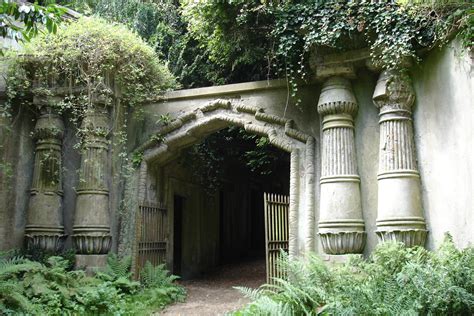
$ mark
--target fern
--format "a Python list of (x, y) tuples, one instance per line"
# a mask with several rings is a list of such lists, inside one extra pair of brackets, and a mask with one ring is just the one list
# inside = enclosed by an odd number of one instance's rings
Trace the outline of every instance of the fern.
[(132, 274), (131, 269), (131, 265), (132, 261), (131, 256), (126, 256), (121, 258), (115, 254), (109, 254), (107, 258), (107, 266), (103, 273), (109, 275), (112, 279), (125, 278), (130, 279)]
[(286, 260), (282, 264), (287, 273), (288, 278), (276, 278), (273, 286), (266, 285), (256, 290), (244, 288), (238, 289), (254, 301), (234, 315), (420, 315), (472, 315), (474, 311), (474, 248), (470, 247), (463, 250), (456, 249), (451, 237), (448, 235), (438, 251), (430, 252), (420, 247), (408, 248), (398, 243), (385, 243), (379, 246), (368, 260), (354, 257), (347, 264), (335, 266), (327, 266), (315, 255), (293, 261)]
[(178, 276), (172, 275), (166, 270), (164, 264), (153, 266), (148, 260), (140, 273), (140, 281), (143, 286), (147, 288), (156, 287), (166, 287), (173, 286), (173, 282), (179, 278)]
[(62, 257), (55, 256), (43, 257), (44, 264), (11, 254), (0, 254), (0, 315), (90, 315), (102, 314), (119, 315), (130, 315), (145, 314), (178, 300), (184, 299), (185, 293), (183, 288), (172, 283), (177, 278), (169, 275), (163, 266), (155, 267), (149, 265), (143, 275), (148, 287), (131, 280), (130, 266), (131, 262), (129, 257), (121, 259), (112, 254), (108, 259), (108, 265), (106, 269), (92, 277), (86, 277), (84, 271), (69, 271), (69, 261)]
[(264, 295), (264, 290), (262, 289), (256, 289), (245, 287), (235, 287), (233, 288), (237, 290), (240, 292), (244, 295), (244, 297), (248, 298), (252, 300), (257, 300)]

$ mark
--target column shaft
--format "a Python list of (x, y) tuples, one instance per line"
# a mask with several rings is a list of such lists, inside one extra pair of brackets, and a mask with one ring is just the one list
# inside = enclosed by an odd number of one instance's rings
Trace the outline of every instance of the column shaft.
[(76, 250), (78, 254), (107, 254), (111, 246), (110, 223), (107, 175), (107, 167), (108, 145), (107, 136), (109, 127), (107, 109), (102, 106), (96, 105), (87, 111), (82, 123), (81, 129), (83, 136), (81, 163), (77, 193), (75, 220), (73, 230), (74, 234), (73, 237)]
[(374, 103), (380, 110), (380, 136), (379, 159), (378, 188), (378, 198), (377, 235), (381, 241), (392, 240), (403, 242), (409, 246), (424, 245), (427, 232), (422, 210), (420, 177), (417, 167), (411, 108), (414, 101), (414, 93), (408, 77), (387, 72), (383, 72), (379, 79), (374, 94)]
[(360, 195), (360, 179), (358, 175), (355, 146), (353, 117), (357, 111), (357, 103), (351, 89), (350, 82), (346, 79), (338, 77), (332, 77), (324, 84), (318, 104), (318, 111), (323, 118), (322, 139), (322, 168), (320, 181), (321, 185), (319, 230), (324, 253), (337, 255), (362, 252), (365, 244), (365, 236)]
[(64, 133), (64, 126), (61, 117), (53, 111), (51, 107), (43, 104), (45, 100), (35, 97), (34, 100), (39, 109), (41, 114), (37, 121), (34, 131), (34, 138), (36, 142), (35, 151), (35, 158), (29, 205), (27, 215), (27, 224), (25, 228), (25, 237), (28, 248), (39, 248), (46, 251), (55, 252), (59, 251), (63, 246), (66, 235), (64, 235), (62, 204), (62, 160), (61, 156), (62, 140)]

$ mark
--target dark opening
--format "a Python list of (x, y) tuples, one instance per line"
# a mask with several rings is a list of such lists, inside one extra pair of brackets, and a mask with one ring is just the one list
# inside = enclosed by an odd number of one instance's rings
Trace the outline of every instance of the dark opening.
[(174, 221), (173, 225), (174, 231), (174, 236), (173, 251), (174, 255), (173, 266), (173, 273), (177, 275), (181, 275), (182, 251), (182, 223), (183, 211), (184, 207), (185, 199), (184, 197), (178, 195), (174, 195)]
[(174, 241), (173, 272), (185, 279), (195, 278), (212, 271), (235, 265), (251, 267), (252, 273), (259, 274), (265, 279), (265, 249), (264, 192), (289, 195), (290, 154), (270, 145), (267, 138), (248, 134), (243, 129), (230, 127), (210, 135), (203, 142), (183, 150), (180, 158), (164, 167), (167, 179), (173, 179), (174, 186), (171, 190), (187, 197), (186, 201), (179, 195), (174, 194)]

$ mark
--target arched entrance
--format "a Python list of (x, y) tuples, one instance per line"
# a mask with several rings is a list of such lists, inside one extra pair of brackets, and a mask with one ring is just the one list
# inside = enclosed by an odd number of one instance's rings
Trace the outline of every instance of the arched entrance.
[[(269, 145), (265, 139), (247, 133), (241, 128), (232, 127), (223, 129), (208, 136), (201, 143), (183, 149), (175, 159), (165, 164), (156, 166), (161, 179), (157, 179), (158, 187), (164, 187), (164, 201), (168, 211), (168, 244), (167, 263), (172, 272), (186, 279), (195, 278), (220, 266), (231, 270), (232, 266), (238, 269), (251, 264), (259, 272), (265, 272), (265, 254), (267, 248), (271, 248), (272, 268), (279, 248), (288, 250), (288, 207), (290, 155), (286, 152)], [(273, 192), (267, 198), (269, 204), (267, 217), (264, 211), (264, 192)], [(265, 222), (270, 233), (266, 239)]]
[[(166, 196), (165, 186), (159, 181), (163, 176), (159, 167), (168, 163), (177, 157), (184, 148), (199, 142), (207, 136), (226, 127), (233, 126), (242, 127), (246, 132), (268, 137), (270, 144), (290, 154), (288, 226), (289, 236), (288, 246), (290, 256), (295, 256), (307, 250), (315, 250), (314, 237), (315, 233), (314, 224), (314, 176), (315, 172), (314, 143), (314, 138), (303, 133), (296, 128), (292, 120), (265, 113), (262, 109), (237, 102), (218, 99), (198, 108), (191, 112), (182, 113), (173, 121), (164, 126), (137, 150), (143, 152), (143, 160), (140, 168), (138, 184), (138, 204), (143, 206), (152, 205), (159, 205), (165, 201), (179, 204), (184, 202), (178, 198)], [(169, 250), (169, 236), (163, 236), (163, 242), (168, 242), (167, 251)], [(169, 259), (171, 255), (167, 254), (168, 264), (172, 266)], [(134, 249), (136, 258), (137, 245), (136, 240)], [(167, 223), (171, 225), (168, 218)]]

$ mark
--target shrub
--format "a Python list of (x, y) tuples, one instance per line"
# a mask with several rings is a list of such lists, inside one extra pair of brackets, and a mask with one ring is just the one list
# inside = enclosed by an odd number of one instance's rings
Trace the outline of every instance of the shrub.
[(288, 269), (289, 280), (277, 279), (275, 287), (267, 285), (257, 290), (241, 288), (242, 292), (254, 300), (248, 306), (233, 315), (304, 315), (471, 315), (474, 311), (474, 248), (470, 247), (463, 250), (457, 250), (449, 234), (436, 252), (430, 252), (420, 247), (406, 248), (402, 243), (386, 243), (379, 245), (370, 258), (366, 260), (354, 256), (349, 263), (338, 266), (327, 266), (317, 256), (313, 255), (301, 260), (291, 262), (283, 261), (284, 268)]

